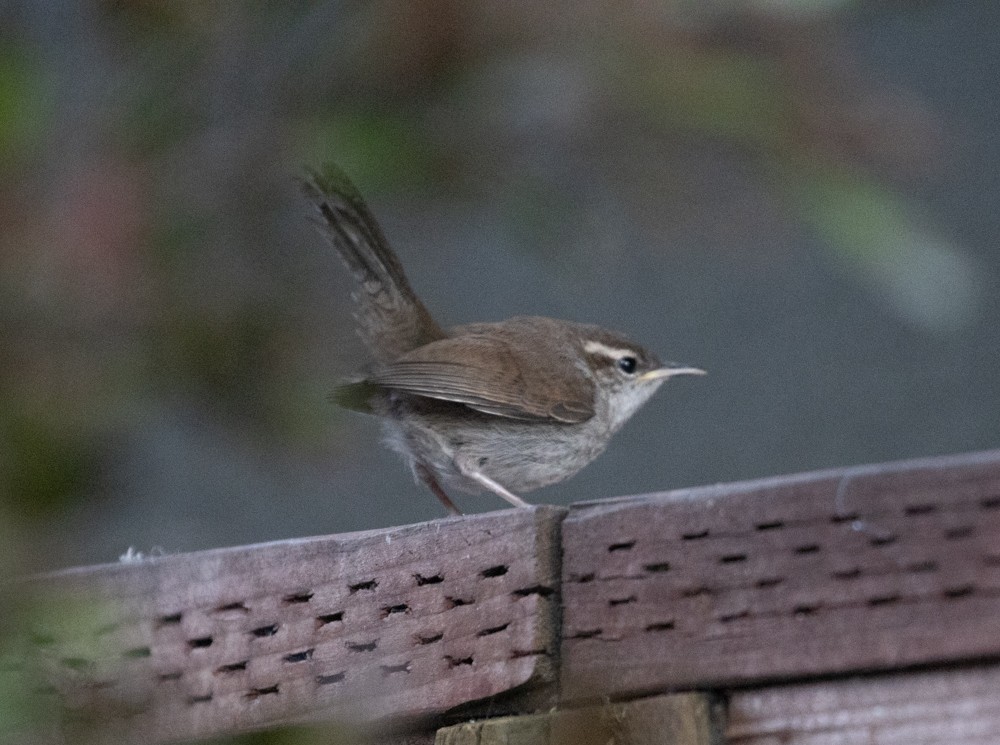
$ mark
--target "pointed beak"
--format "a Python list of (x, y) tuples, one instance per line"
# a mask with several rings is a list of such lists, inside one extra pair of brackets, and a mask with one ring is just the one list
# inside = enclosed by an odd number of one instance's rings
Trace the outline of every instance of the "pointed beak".
[(639, 376), (639, 380), (646, 381), (665, 379), (675, 376), (682, 375), (705, 375), (706, 371), (696, 367), (676, 365), (668, 363), (664, 366), (645, 373)]

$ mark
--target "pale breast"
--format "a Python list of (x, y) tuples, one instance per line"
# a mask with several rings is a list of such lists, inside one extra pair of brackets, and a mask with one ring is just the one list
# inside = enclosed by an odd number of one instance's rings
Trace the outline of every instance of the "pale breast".
[(603, 452), (608, 436), (596, 430), (601, 426), (594, 420), (579, 424), (525, 422), (474, 412), (458, 404), (432, 402), (407, 396), (395, 399), (387, 429), (389, 445), (406, 457), (431, 469), (446, 485), (470, 492), (482, 491), (481, 487), (463, 476), (463, 471), (476, 470), (514, 492), (526, 492), (561, 481), (575, 474)]

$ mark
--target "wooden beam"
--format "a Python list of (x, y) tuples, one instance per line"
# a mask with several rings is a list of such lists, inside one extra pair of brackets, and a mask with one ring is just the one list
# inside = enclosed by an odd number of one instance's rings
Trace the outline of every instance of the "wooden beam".
[(570, 700), (697, 687), (721, 687), (1000, 656), (1000, 452), (832, 471), (576, 506), (563, 524), (563, 595), (562, 692)]
[(403, 722), (413, 731), (439, 725), (441, 716), (504, 714), (695, 688), (721, 690), (1000, 657), (1000, 451), (777, 478), (579, 505), (569, 511), (546, 507), (445, 520), (388, 530), (271, 543), (60, 572), (26, 582), (25, 590), (42, 597), (33, 616), (26, 686), (46, 697), (41, 709), (98, 719), (116, 741), (164, 742), (310, 721)]
[(720, 741), (710, 697), (698, 694), (678, 694), (656, 697), (624, 703), (609, 703), (599, 706), (549, 712), (542, 714), (499, 718), (453, 726), (438, 731), (435, 745), (607, 745), (611, 743), (618, 745), (711, 745)]
[(46, 577), (35, 586), (48, 599), (31, 632), (35, 659), (54, 694), (72, 710), (109, 712), (122, 739), (157, 742), (236, 732), (282, 722), (320, 717), (358, 721), (412, 719), (439, 713), (463, 703), (526, 688), (553, 690), (556, 616), (558, 510), (542, 507), (420, 524), (401, 528), (202, 552), (62, 572)]
[(731, 745), (830, 745), (949, 745), (956, 742), (965, 745), (1000, 745), (1000, 667), (984, 667), (875, 676), (737, 692), (730, 699), (726, 739)]

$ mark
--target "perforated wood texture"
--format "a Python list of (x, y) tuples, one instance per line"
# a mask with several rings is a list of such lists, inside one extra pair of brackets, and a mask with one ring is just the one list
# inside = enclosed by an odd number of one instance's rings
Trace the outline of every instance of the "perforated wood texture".
[(941, 671), (886, 675), (785, 686), (734, 693), (729, 700), (726, 742), (732, 745), (903, 745), (1000, 745), (1000, 668), (983, 667)]
[(716, 687), (999, 656), (1000, 640), (1000, 453), (990, 453), (798, 476), (601, 503), (574, 509), (564, 522), (562, 692), (567, 699), (702, 687)]
[(433, 715), (470, 701), (553, 681), (556, 532), (559, 511), (539, 508), (440, 521), (396, 529), (226, 549), (65, 572), (46, 578), (42, 587), (52, 598), (51, 610), (33, 633), (34, 647), (53, 695), (82, 710), (112, 712), (121, 720), (121, 736), (143, 742), (166, 741), (244, 730), (320, 714), (354, 721)]

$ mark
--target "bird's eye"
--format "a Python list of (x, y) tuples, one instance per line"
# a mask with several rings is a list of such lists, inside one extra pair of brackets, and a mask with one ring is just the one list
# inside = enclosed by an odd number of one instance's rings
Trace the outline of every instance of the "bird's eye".
[(631, 375), (636, 371), (637, 365), (637, 361), (635, 357), (631, 356), (625, 356), (618, 358), (617, 363), (618, 368), (627, 375)]

